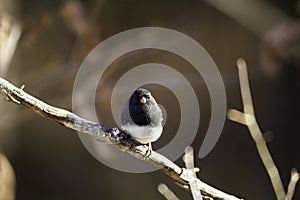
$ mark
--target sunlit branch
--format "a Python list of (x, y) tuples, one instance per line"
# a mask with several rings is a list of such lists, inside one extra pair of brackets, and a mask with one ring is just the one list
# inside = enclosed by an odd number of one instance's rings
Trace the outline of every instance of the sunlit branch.
[(194, 200), (202, 200), (202, 198), (201, 191), (198, 189), (197, 184), (198, 180), (200, 181), (197, 177), (196, 172), (199, 172), (199, 168), (195, 168), (194, 163), (194, 159), (193, 148), (189, 146), (185, 149), (184, 161), (187, 169), (190, 169), (192, 173), (189, 182), (193, 197)]
[[(112, 128), (101, 125), (82, 118), (69, 111), (49, 105), (25, 92), (24, 91), (24, 86), (18, 88), (2, 78), (0, 78), (0, 90), (7, 100), (26, 107), (39, 115), (57, 122), (71, 129), (82, 132), (84, 134), (88, 134), (94, 136), (99, 141), (109, 143), (126, 152), (138, 159), (143, 160), (159, 168), (163, 172), (173, 179), (179, 186), (189, 190), (189, 180), (187, 175), (190, 170), (180, 167), (164, 156), (154, 151), (150, 155), (146, 155), (148, 148), (146, 145), (142, 145), (136, 141), (123, 131), (117, 128)], [(233, 196), (225, 193), (199, 180), (197, 185), (203, 195), (214, 200), (238, 200), (239, 198)]]
[(22, 32), (20, 23), (18, 23), (14, 17), (7, 13), (0, 15), (0, 73), (3, 77), (5, 75), (7, 71), (17, 46), (20, 37)]
[(292, 169), (291, 172), (291, 176), (290, 183), (289, 183), (287, 192), (285, 200), (292, 200), (292, 198), (294, 194), (296, 185), (300, 177), (300, 175), (297, 171), (296, 169)]
[[(242, 112), (232, 109), (228, 111), (228, 118), (233, 121), (240, 123), (247, 126), (252, 137), (256, 144), (257, 149), (260, 157), (263, 163), (270, 178), (275, 193), (278, 200), (282, 200), (286, 198), (286, 195), (281, 178), (280, 177), (279, 172), (273, 160), (262, 133), (256, 120), (250, 89), (247, 71), (246, 63), (244, 59), (238, 59), (237, 63), (238, 67), (239, 74), (240, 86), (244, 108), (244, 112)], [(293, 186), (292, 184), (291, 189), (292, 191)], [(290, 195), (293, 196), (293, 194)]]
[(179, 200), (179, 199), (168, 187), (164, 184), (160, 184), (158, 187), (158, 191), (168, 200)]
[(0, 194), (0, 200), (14, 200), (15, 198), (15, 174), (11, 165), (5, 155), (0, 152)]

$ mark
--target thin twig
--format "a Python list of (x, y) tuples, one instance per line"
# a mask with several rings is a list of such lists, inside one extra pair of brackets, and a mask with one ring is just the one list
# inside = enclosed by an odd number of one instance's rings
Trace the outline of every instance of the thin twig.
[(198, 188), (196, 183), (200, 181), (201, 180), (197, 178), (196, 172), (199, 172), (199, 168), (195, 168), (194, 163), (194, 152), (192, 147), (191, 146), (187, 146), (185, 150), (184, 161), (187, 169), (190, 169), (192, 173), (191, 174), (191, 178), (189, 182), (192, 194), (194, 200), (203, 200), (202, 197), (201, 192)]
[(12, 60), (12, 58), (14, 54), (20, 37), (22, 32), (20, 23), (11, 15), (7, 13), (5, 13), (0, 16), (0, 73), (3, 77), (5, 75), (7, 71)]
[(260, 157), (264, 165), (269, 176), (275, 192), (276, 196), (278, 200), (282, 200), (286, 198), (286, 194), (283, 185), (279, 172), (273, 160), (262, 133), (256, 120), (250, 89), (247, 71), (247, 68), (245, 60), (240, 58), (237, 62), (239, 72), (240, 86), (242, 97), (244, 108), (244, 113), (234, 109), (228, 110), (228, 118), (233, 121), (240, 123), (247, 126), (252, 137), (256, 144), (257, 149)]
[(6, 157), (1, 151), (0, 153), (0, 195), (0, 200), (14, 200), (15, 198), (15, 174), (13, 169), (10, 163)]
[(291, 176), (290, 183), (289, 183), (287, 192), (285, 200), (292, 200), (293, 194), (294, 196), (295, 188), (295, 187), (300, 177), (300, 175), (297, 171), (296, 169), (292, 169), (291, 172)]
[(158, 187), (158, 191), (168, 200), (179, 200), (179, 199), (168, 187), (164, 184), (160, 184)]
[[(145, 154), (148, 147), (137, 142), (123, 131), (117, 128), (110, 128), (81, 118), (73, 113), (56, 107), (51, 106), (36, 98), (23, 91), (23, 88), (18, 88), (2, 78), (0, 78), (0, 90), (5, 97), (13, 102), (26, 107), (36, 113), (44, 117), (55, 121), (71, 129), (94, 136), (97, 140), (112, 144), (121, 150), (126, 152), (138, 159), (143, 160), (157, 167), (174, 180), (177, 184), (186, 189), (189, 189), (188, 181), (182, 175), (187, 169), (180, 167), (164, 156), (154, 151), (149, 156)], [(200, 182), (200, 188), (202, 194), (209, 198), (216, 200), (238, 200), (239, 198), (225, 193), (201, 181)]]

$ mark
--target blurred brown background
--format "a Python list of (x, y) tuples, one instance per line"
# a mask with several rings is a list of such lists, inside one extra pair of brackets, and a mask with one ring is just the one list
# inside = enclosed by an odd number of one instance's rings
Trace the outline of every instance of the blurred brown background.
[[(300, 1), (295, 0), (287, 1), (240, 1), (236, 0), (224, 1), (177, 0), (151, 1), (125, 0), (88, 0), (84, 1), (34, 0), (0, 0), (0, 9), (2, 20), (1, 25), (2, 29), (9, 23), (21, 27), (21, 34), (12, 57), (10, 64), (2, 64), (1, 75), (17, 85), (26, 84), (25, 90), (53, 105), (71, 110), (72, 106), (72, 89), (77, 70), (85, 57), (94, 46), (110, 36), (129, 29), (148, 26), (163, 27), (176, 30), (188, 35), (200, 43), (207, 51), (218, 66), (226, 87), (228, 108), (242, 108), (236, 64), (236, 58), (243, 57), (248, 61), (250, 79), (257, 118), (262, 130), (268, 132), (269, 138), (268, 144), (281, 175), (286, 189), (290, 176), (290, 170), (295, 167), (300, 170), (299, 142), (300, 98), (300, 25), (298, 20), (300, 13)], [(23, 108), (7, 102), (0, 97), (0, 149), (9, 159), (16, 173), (16, 199), (57, 199), (89, 200), (104, 199), (164, 199), (158, 192), (156, 188), (158, 184), (164, 182), (182, 199), (191, 199), (190, 195), (172, 183), (170, 179), (159, 171), (145, 174), (128, 174), (114, 170), (104, 165), (90, 155), (81, 142), (77, 133), (48, 120), (42, 118)], [(222, 190), (246, 199), (276, 199), (269, 179), (256, 151), (255, 146), (246, 128), (238, 124), (226, 120), (223, 132), (217, 144), (209, 155), (195, 161), (201, 169), (199, 177), (206, 182)], [(198, 96), (201, 100), (201, 118), (199, 134), (192, 145), (197, 154), (209, 122), (210, 113), (209, 106), (209, 97), (204, 83), (200, 80), (199, 89), (202, 93)], [(144, 56), (141, 51), (136, 55), (131, 54), (123, 58), (122, 62), (115, 63), (115, 67), (122, 69), (122, 64), (128, 66), (125, 61), (130, 61), (133, 66), (161, 53), (148, 51)], [(110, 112), (105, 110), (98, 113), (104, 123), (114, 127)], [(164, 59), (175, 65), (182, 62), (169, 54), (154, 59)], [(165, 136), (153, 146), (164, 145), (171, 136)], [(169, 133), (178, 128), (167, 122)], [(299, 184), (294, 199), (300, 199)], [(1, 49), (7, 49), (2, 38)], [(160, 96), (159, 88), (155, 90), (156, 96)], [(183, 166), (182, 158), (176, 162)], [(137, 60), (131, 61), (134, 56), (138, 56)], [(104, 100), (109, 105), (110, 99)], [(179, 119), (174, 118), (173, 124)]]

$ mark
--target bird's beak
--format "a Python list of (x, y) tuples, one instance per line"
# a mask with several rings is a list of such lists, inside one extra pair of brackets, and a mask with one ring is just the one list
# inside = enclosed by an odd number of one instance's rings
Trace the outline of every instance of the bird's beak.
[(141, 97), (140, 102), (140, 103), (145, 104), (146, 102), (146, 98), (145, 97)]

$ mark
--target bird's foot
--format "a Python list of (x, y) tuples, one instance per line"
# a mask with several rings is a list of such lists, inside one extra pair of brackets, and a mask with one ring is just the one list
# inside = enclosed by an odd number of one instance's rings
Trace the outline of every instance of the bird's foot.
[(148, 146), (144, 145), (139, 145), (141, 146), (137, 146), (136, 149), (142, 154), (144, 154), (142, 155), (146, 158), (150, 157), (151, 154), (153, 150), (152, 149), (151, 145)]
[(153, 150), (152, 148), (152, 144), (150, 142), (148, 145), (148, 149), (147, 149), (145, 157), (148, 157), (146, 158), (150, 157), (151, 154)]

